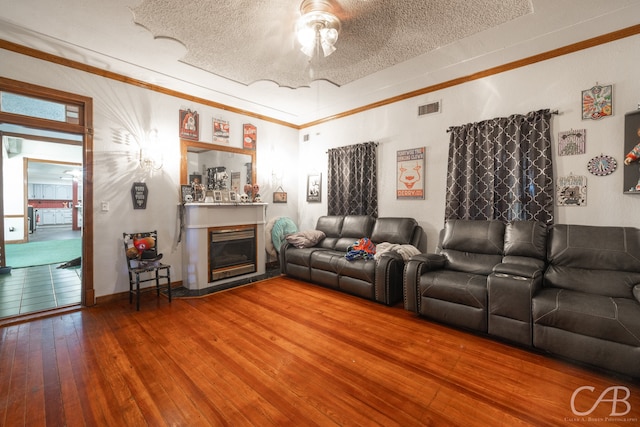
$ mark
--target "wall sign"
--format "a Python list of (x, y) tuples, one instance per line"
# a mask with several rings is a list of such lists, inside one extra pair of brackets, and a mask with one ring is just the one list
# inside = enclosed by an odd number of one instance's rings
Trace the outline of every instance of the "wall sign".
[(397, 151), (397, 168), (396, 199), (425, 199), (425, 155), (426, 147), (417, 148)]
[(136, 182), (132, 184), (131, 192), (134, 209), (146, 209), (146, 205), (148, 196), (148, 190), (145, 182)]
[(612, 106), (613, 106), (612, 99), (613, 95), (612, 90), (612, 85), (601, 86), (597, 82), (596, 85), (589, 89), (582, 91), (582, 120), (589, 119), (596, 120), (613, 115)]
[(255, 125), (249, 124), (243, 124), (243, 149), (250, 149), (255, 150), (257, 142), (257, 129)]
[(188, 109), (186, 110), (180, 110), (179, 115), (180, 132), (179, 133), (180, 138), (198, 141), (199, 139), (199, 116), (197, 112)]

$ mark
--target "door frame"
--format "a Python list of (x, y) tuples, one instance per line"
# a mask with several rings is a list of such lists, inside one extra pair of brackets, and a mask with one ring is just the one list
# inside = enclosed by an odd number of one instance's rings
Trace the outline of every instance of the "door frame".
[[(82, 282), (81, 305), (86, 306), (95, 306), (95, 296), (93, 272), (93, 157), (93, 100), (89, 97), (1, 77), (0, 78), (0, 90), (17, 94), (75, 106), (79, 110), (78, 123), (67, 123), (10, 113), (0, 111), (0, 123), (8, 123), (33, 128), (79, 134), (83, 136), (83, 219), (82, 234), (83, 238), (82, 253)], [(0, 185), (0, 206), (4, 215), (3, 201), (4, 197), (3, 185)], [(4, 258), (4, 228), (3, 226), (0, 251)], [(2, 184), (2, 179), (0, 175), (0, 184)]]

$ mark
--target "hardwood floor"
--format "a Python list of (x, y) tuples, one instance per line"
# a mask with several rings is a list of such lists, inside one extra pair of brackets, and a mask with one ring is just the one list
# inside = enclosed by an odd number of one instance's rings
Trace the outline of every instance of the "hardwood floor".
[[(170, 304), (166, 298), (145, 293), (139, 312), (125, 299), (61, 315), (0, 328), (0, 425), (136, 426), (140, 425), (215, 426), (286, 426), (422, 426), (516, 426), (599, 425), (636, 425), (640, 419), (640, 385), (636, 381), (603, 373), (427, 321), (397, 307), (388, 307), (288, 278), (280, 277), (200, 298), (175, 300)], [(574, 397), (574, 410), (586, 413), (604, 390), (612, 386), (624, 386), (631, 392), (625, 403), (619, 400), (615, 414), (628, 413), (611, 417), (613, 391), (589, 415), (575, 416), (571, 406), (573, 391), (582, 386), (593, 386), (595, 391), (583, 390)]]

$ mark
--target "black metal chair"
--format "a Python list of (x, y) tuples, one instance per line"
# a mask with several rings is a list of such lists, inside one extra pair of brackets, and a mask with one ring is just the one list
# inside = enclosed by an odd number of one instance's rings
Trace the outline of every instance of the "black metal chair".
[[(129, 283), (129, 302), (132, 303), (132, 298), (135, 293), (136, 299), (136, 310), (140, 310), (140, 293), (156, 289), (158, 297), (162, 288), (166, 287), (169, 301), (171, 303), (172, 296), (171, 292), (170, 265), (161, 263), (162, 254), (159, 254), (157, 250), (157, 230), (149, 232), (127, 233), (123, 233), (123, 242), (128, 269)], [(141, 289), (140, 284), (151, 281), (155, 281), (155, 286), (149, 286)], [(162, 285), (160, 283), (161, 279), (166, 279), (166, 284)]]

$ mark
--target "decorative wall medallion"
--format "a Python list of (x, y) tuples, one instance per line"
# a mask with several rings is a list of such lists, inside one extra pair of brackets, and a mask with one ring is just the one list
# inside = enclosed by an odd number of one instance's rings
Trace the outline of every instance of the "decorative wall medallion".
[(616, 170), (617, 166), (617, 161), (613, 157), (606, 155), (601, 154), (601, 155), (595, 157), (589, 161), (587, 167), (590, 173), (599, 176), (604, 176), (608, 175), (612, 173)]

